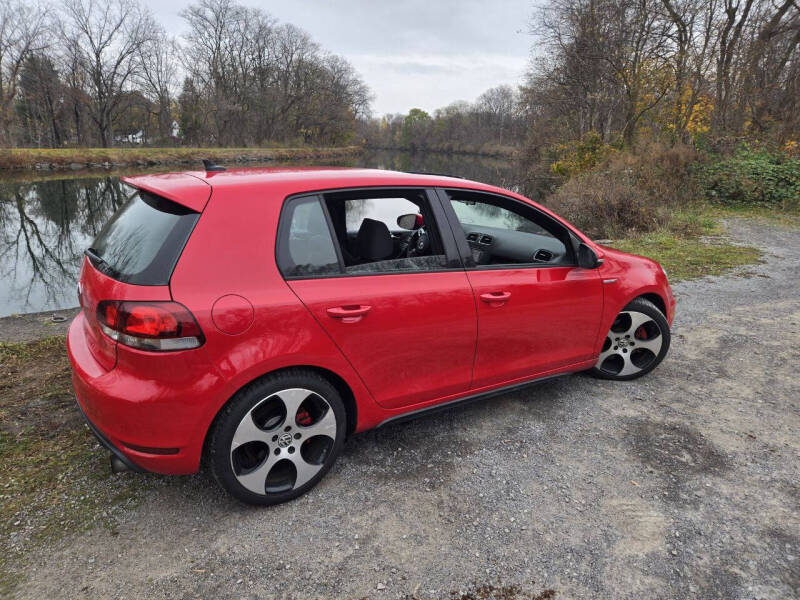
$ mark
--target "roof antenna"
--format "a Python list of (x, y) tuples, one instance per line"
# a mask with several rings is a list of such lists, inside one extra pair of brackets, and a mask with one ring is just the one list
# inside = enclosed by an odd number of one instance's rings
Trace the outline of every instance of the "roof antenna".
[(226, 171), (225, 167), (215, 164), (212, 160), (206, 159), (202, 160), (205, 170), (208, 172), (219, 172)]

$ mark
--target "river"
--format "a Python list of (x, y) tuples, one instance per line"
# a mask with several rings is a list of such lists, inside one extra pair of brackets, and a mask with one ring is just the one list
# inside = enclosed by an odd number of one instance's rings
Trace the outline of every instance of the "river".
[[(118, 179), (125, 174), (166, 172), (186, 169), (181, 166), (165, 166), (153, 169), (112, 172), (89, 172), (82, 174), (53, 174), (37, 179), (35, 173), (15, 174), (0, 180), (0, 279), (3, 283), (0, 293), (0, 317), (11, 315), (69, 308), (77, 305), (76, 283), (83, 252), (116, 209), (120, 207), (131, 190)], [(382, 151), (368, 151), (356, 157), (329, 164), (455, 175), (525, 192), (530, 191), (520, 169), (510, 160), (474, 156)], [(294, 163), (269, 163), (269, 166), (289, 165)], [(293, 164), (309, 165), (308, 161)]]

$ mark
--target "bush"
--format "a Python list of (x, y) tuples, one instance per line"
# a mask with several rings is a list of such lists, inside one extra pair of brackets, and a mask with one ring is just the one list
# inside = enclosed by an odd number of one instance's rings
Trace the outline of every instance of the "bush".
[(740, 148), (730, 157), (718, 159), (700, 168), (698, 173), (705, 195), (709, 200), (725, 205), (735, 205), (762, 206), (786, 210), (795, 209), (800, 205), (800, 159), (781, 152), (772, 153), (764, 149), (754, 150), (746, 146)]
[(590, 236), (597, 238), (608, 238), (623, 237), (631, 234), (656, 230), (666, 225), (669, 221), (669, 213), (664, 206), (652, 201), (644, 190), (637, 186), (632, 177), (618, 171), (589, 172), (575, 177), (569, 180), (546, 200), (546, 205)]
[(618, 154), (610, 162), (608, 168), (612, 171), (627, 170), (634, 178), (637, 184), (653, 202), (676, 208), (683, 208), (696, 202), (702, 195), (695, 172), (697, 165), (702, 163), (704, 157), (691, 147), (684, 145), (677, 145), (668, 147), (658, 143), (649, 143), (638, 146), (634, 152)]
[(657, 143), (639, 146), (635, 152), (615, 152), (599, 166), (588, 172), (575, 175), (544, 201), (547, 205), (590, 235), (596, 237), (618, 237), (657, 230), (669, 226), (676, 227), (679, 223), (671, 223), (673, 214), (694, 204), (699, 195), (699, 189), (692, 168), (701, 159), (697, 152), (686, 146), (665, 147)]

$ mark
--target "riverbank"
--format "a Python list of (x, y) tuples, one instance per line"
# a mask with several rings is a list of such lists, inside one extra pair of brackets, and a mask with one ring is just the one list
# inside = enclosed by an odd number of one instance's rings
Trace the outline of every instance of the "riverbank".
[(89, 169), (112, 169), (120, 167), (199, 163), (203, 158), (226, 163), (240, 163), (266, 161), (312, 160), (340, 158), (358, 155), (364, 150), (361, 146), (344, 146), (342, 147), (216, 148), (182, 147), (174, 148), (77, 148), (43, 149), (24, 148), (0, 150), (0, 173), (24, 170), (34, 170), (39, 172), (71, 170), (75, 171)]

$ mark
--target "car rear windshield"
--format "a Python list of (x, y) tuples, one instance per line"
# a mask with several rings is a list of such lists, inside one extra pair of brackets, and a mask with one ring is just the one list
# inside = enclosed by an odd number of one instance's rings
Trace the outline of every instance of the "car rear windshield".
[(174, 202), (143, 191), (138, 191), (120, 208), (103, 228), (87, 252), (92, 264), (107, 275), (122, 282), (140, 285), (167, 285), (176, 263), (200, 214)]

